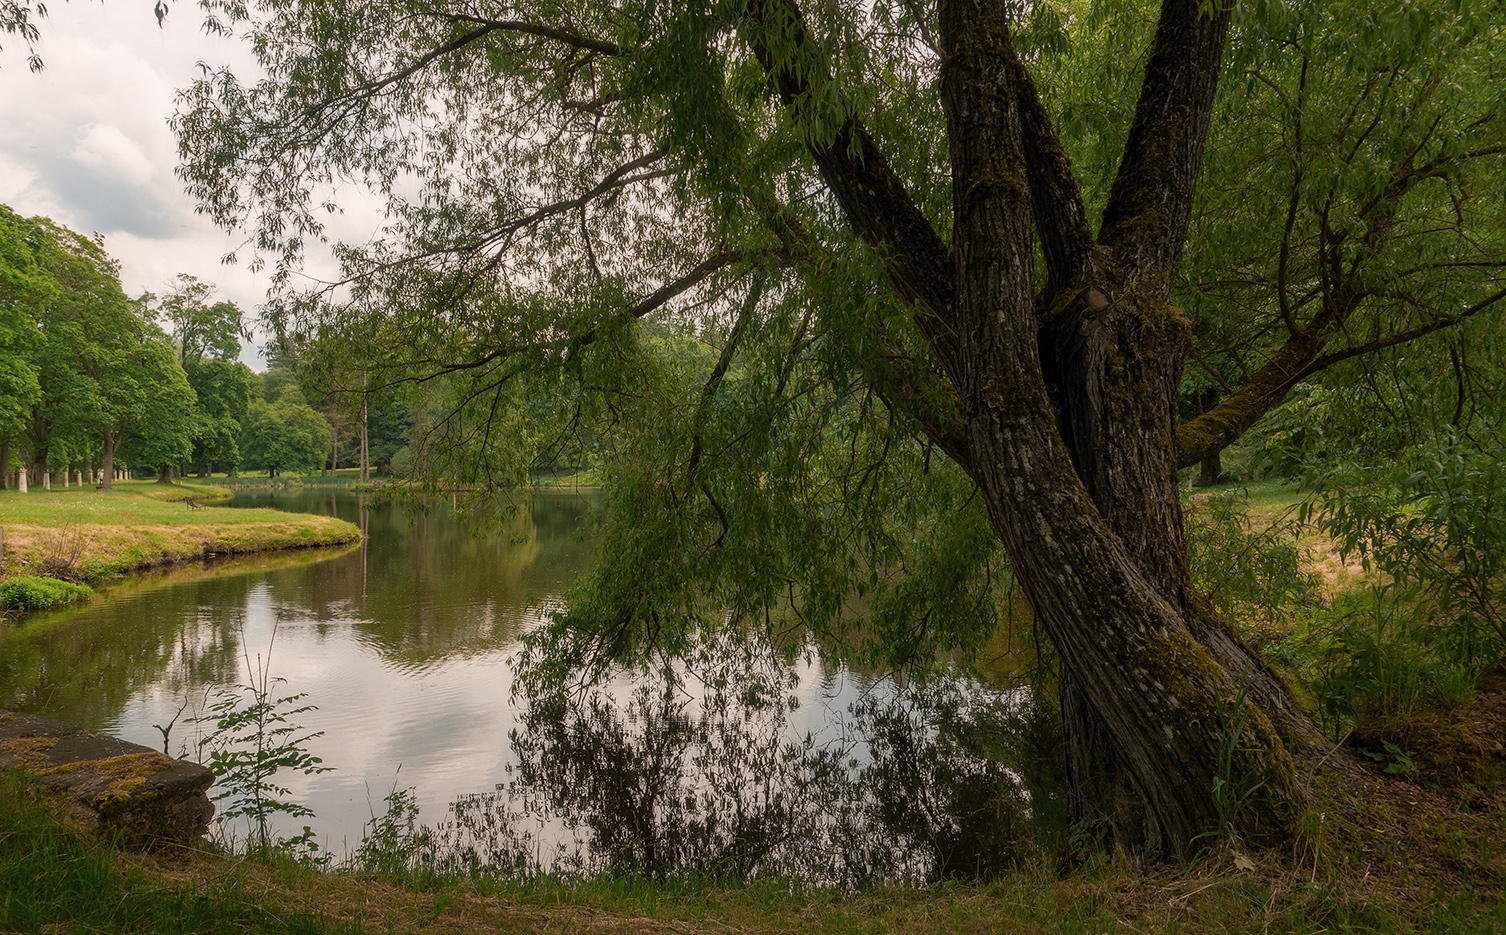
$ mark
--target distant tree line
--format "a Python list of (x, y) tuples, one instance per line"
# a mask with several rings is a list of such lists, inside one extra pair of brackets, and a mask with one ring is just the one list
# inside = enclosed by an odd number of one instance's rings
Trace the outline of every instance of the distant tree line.
[(350, 401), (274, 352), (267, 373), (258, 375), (238, 359), (248, 334), (242, 310), (230, 301), (215, 301), (215, 286), (189, 275), (179, 275), (164, 294), (127, 297), (120, 283), (118, 265), (101, 243), (43, 217), (25, 218), (0, 204), (0, 487), (10, 485), (13, 471), (24, 466), (35, 484), (66, 471), (110, 486), (119, 468), (155, 473), (164, 481), (181, 475), (265, 471), (270, 475), (365, 466), (376, 473), (390, 470), (393, 457), (406, 447), (413, 420), (398, 400)]

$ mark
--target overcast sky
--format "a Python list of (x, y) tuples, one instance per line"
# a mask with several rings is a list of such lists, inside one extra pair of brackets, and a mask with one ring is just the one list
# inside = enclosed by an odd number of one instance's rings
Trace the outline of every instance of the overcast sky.
[[(162, 291), (177, 273), (189, 273), (219, 286), (221, 294), (253, 315), (265, 296), (270, 272), (251, 273), (244, 251), (239, 265), (223, 266), (220, 257), (240, 243), (199, 216), (175, 174), (177, 144), (168, 126), (176, 89), (187, 85), (197, 74), (197, 63), (233, 64), (243, 76), (251, 74), (250, 55), (235, 40), (205, 35), (195, 4), (176, 2), (161, 29), (152, 12), (152, 0), (53, 0), (39, 26), (43, 36), (37, 48), (47, 67), (39, 75), (27, 71), (25, 45), (12, 35), (0, 38), (0, 202), (27, 216), (43, 215), (84, 234), (103, 234), (107, 251), (121, 262), (122, 283), (128, 295)], [(247, 347), (242, 357), (256, 369), (264, 368), (259, 349)]]

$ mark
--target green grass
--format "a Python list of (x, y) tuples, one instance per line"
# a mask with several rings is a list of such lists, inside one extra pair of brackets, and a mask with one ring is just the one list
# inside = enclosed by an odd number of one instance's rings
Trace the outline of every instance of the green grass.
[[(1336, 815), (1316, 816), (1318, 855), (1253, 852), (1254, 869), (1237, 869), (1233, 850), (1217, 848), (1192, 865), (1150, 872), (1110, 858), (1095, 859), (1068, 874), (1044, 859), (991, 882), (948, 882), (926, 888), (894, 887), (849, 894), (776, 877), (745, 882), (708, 878), (558, 877), (500, 878), (417, 870), (410, 873), (318, 872), (279, 855), (255, 861), (188, 847), (150, 854), (121, 850), (53, 816), (49, 799), (13, 775), (0, 782), (0, 932), (288, 933), (391, 932), (499, 933), (553, 931), (614, 932), (735, 932), (753, 935), (799, 932), (940, 935), (954, 933), (1183, 933), (1289, 935), (1374, 932), (1479, 935), (1506, 930), (1499, 875), (1483, 868), (1450, 867), (1408, 852), (1409, 841), (1398, 841), (1389, 857), (1377, 857), (1371, 840), (1356, 843), (1335, 832)], [(1350, 816), (1356, 826), (1391, 823), (1381, 812)]]
[(89, 599), (94, 592), (88, 587), (47, 577), (23, 576), (0, 581), (0, 608), (11, 610), (31, 611), (49, 609)]
[(110, 847), (84, 838), (39, 807), (39, 794), (8, 774), (0, 785), (0, 932), (135, 932), (164, 933), (236, 932), (247, 933), (332, 933), (360, 931), (354, 924), (331, 921), (319, 913), (290, 908), (249, 894), (233, 875), (206, 882), (163, 883)]
[(20, 493), (13, 491), (0, 492), (0, 525), (5, 531), (5, 573), (34, 574), (94, 581), (131, 570), (203, 557), (346, 543), (360, 538), (355, 525), (330, 517), (290, 513), (269, 509), (232, 509), (205, 505), (195, 509), (180, 501), (187, 496), (204, 503), (229, 498), (229, 491), (190, 484), (162, 485), (149, 481), (118, 482), (112, 491), (98, 491), (87, 487)]

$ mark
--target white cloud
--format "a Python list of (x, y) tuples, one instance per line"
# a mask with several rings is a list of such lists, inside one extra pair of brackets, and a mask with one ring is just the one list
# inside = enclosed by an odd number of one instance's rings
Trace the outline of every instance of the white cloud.
[[(177, 143), (168, 125), (176, 90), (198, 77), (200, 61), (213, 68), (231, 64), (246, 81), (258, 75), (252, 55), (238, 40), (204, 34), (192, 4), (176, 4), (160, 29), (149, 5), (129, 3), (73, 3), (50, 4), (38, 49), (47, 66), (39, 75), (27, 72), (23, 46), (10, 42), (0, 54), (0, 202), (25, 215), (43, 215), (85, 234), (101, 233), (107, 250), (120, 262), (122, 283), (128, 294), (160, 290), (179, 273), (189, 273), (219, 286), (220, 294), (252, 314), (265, 299), (271, 270), (251, 272), (243, 235), (226, 234), (198, 214), (176, 176)], [(347, 186), (336, 195), (345, 212), (327, 218), (330, 235), (362, 242), (379, 231), (382, 201), (368, 192)], [(334, 278), (335, 266), (322, 251), (310, 255), (306, 274), (319, 279)], [(221, 265), (222, 256), (237, 251), (239, 265)], [(242, 357), (257, 366), (260, 358), (253, 351)]]
[(250, 56), (235, 43), (201, 34), (191, 6), (179, 6), (160, 29), (149, 7), (132, 3), (86, 4), (50, 4), (48, 16), (40, 22), (45, 70), (36, 76), (26, 71), (24, 59), (8, 46), (0, 58), (0, 199), (24, 215), (44, 215), (85, 234), (102, 233), (108, 250), (121, 262), (123, 284), (129, 294), (160, 289), (165, 280), (183, 271), (220, 284), (225, 295), (250, 310), (263, 300), (268, 277), (219, 266), (232, 241), (197, 214), (174, 174), (178, 148), (167, 123), (172, 111), (175, 87), (193, 80), (196, 62), (248, 64)]
[(158, 169), (144, 152), (143, 148), (116, 126), (96, 123), (83, 125), (79, 132), (76, 145), (70, 155), (76, 161), (86, 166), (101, 169), (108, 174), (113, 174), (126, 183), (140, 186), (152, 182), (158, 173)]

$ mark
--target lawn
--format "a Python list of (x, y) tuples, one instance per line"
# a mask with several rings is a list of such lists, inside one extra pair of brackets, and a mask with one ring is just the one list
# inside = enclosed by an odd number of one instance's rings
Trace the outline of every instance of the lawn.
[[(334, 518), (264, 509), (233, 509), (196, 504), (228, 499), (229, 491), (191, 484), (163, 485), (149, 481), (118, 482), (110, 492), (84, 487), (20, 493), (12, 490), (0, 492), (0, 528), (3, 532), (3, 569), (4, 575), (41, 574), (68, 579), (96, 581), (115, 574), (202, 557), (345, 543), (360, 538), (356, 526)], [(195, 506), (182, 501), (193, 497)]]

